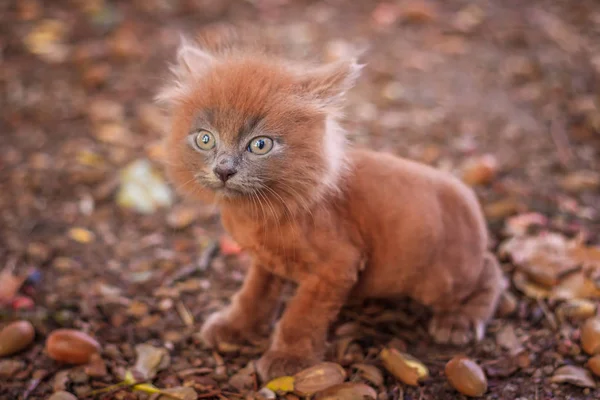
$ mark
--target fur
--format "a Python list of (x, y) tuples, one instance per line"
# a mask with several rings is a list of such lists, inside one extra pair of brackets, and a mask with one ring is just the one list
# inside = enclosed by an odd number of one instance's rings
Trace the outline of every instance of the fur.
[[(496, 260), (487, 250), (488, 240), (486, 224), (474, 193), (456, 178), (433, 168), (387, 154), (348, 147), (340, 121), (344, 95), (353, 85), (361, 68), (353, 59), (322, 66), (288, 61), (252, 47), (236, 47), (233, 32), (215, 33), (199, 39), (203, 46), (183, 42), (179, 51), (174, 80), (159, 96), (170, 105), (173, 123), (167, 139), (169, 175), (182, 191), (220, 206), (224, 228), (254, 257), (245, 282), (228, 307), (206, 319), (200, 335), (209, 346), (252, 338), (270, 321), (284, 282), (293, 281), (299, 286), (273, 333), (270, 348), (256, 364), (262, 379), (293, 373), (323, 358), (328, 328), (348, 298), (394, 297), (407, 295), (431, 307), (434, 313), (429, 330), (435, 342), (464, 344), (483, 335), (485, 325), (493, 314), (504, 282)], [(189, 143), (190, 134), (203, 128), (215, 134), (217, 145), (210, 151), (196, 150)], [(266, 135), (274, 140), (273, 150), (259, 157), (246, 150), (249, 139)], [(222, 184), (212, 171), (222, 157), (230, 157), (239, 171)]]

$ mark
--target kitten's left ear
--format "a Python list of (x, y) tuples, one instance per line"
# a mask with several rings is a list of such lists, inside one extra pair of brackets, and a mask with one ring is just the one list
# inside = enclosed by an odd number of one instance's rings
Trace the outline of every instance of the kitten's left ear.
[(215, 60), (214, 56), (196, 45), (191, 44), (183, 35), (180, 39), (180, 44), (177, 52), (176, 63), (169, 68), (174, 77), (172, 81), (162, 89), (156, 97), (157, 101), (168, 104), (172, 103), (182, 96), (198, 77), (202, 75), (206, 69), (210, 67)]
[(307, 95), (326, 106), (339, 106), (346, 92), (353, 87), (364, 65), (358, 64), (355, 59), (350, 60), (339, 61), (319, 67), (309, 71), (301, 76), (299, 83), (301, 92), (305, 95)]

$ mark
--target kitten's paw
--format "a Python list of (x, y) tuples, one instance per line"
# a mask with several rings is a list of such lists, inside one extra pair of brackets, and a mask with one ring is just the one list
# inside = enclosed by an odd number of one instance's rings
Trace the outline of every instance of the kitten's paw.
[(278, 351), (268, 351), (256, 362), (256, 369), (262, 381), (266, 382), (272, 379), (283, 376), (293, 375), (298, 372), (319, 362), (316, 358), (307, 357)]
[(228, 343), (232, 344), (237, 343), (242, 343), (251, 336), (252, 332), (246, 331), (233, 321), (229, 317), (227, 309), (214, 313), (207, 318), (202, 327), (200, 333), (200, 338), (205, 345), (212, 348), (218, 347), (219, 343)]
[(439, 344), (443, 344), (464, 345), (472, 342), (482, 340), (485, 330), (485, 324), (482, 320), (475, 319), (463, 314), (437, 314), (432, 317), (429, 326), (429, 333), (435, 342)]

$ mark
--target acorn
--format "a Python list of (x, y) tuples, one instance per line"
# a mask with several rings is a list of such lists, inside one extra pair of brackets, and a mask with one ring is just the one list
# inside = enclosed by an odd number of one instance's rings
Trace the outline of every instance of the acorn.
[(483, 371), (479, 365), (465, 356), (460, 355), (454, 357), (446, 364), (445, 373), (449, 382), (456, 390), (465, 395), (472, 397), (478, 397), (483, 395), (487, 390), (487, 379)]
[(600, 354), (600, 317), (593, 317), (595, 318), (590, 318), (585, 321), (581, 329), (581, 344), (584, 351), (590, 355)]
[(0, 333), (0, 357), (11, 355), (19, 352), (25, 349), (33, 342), (35, 335), (35, 331), (33, 326), (30, 322), (22, 320), (24, 321), (16, 321), (6, 326)]
[(46, 341), (46, 350), (50, 357), (57, 361), (73, 364), (84, 364), (90, 361), (93, 355), (100, 351), (100, 345), (96, 340), (83, 332), (72, 329), (59, 329), (52, 332), (48, 337)]

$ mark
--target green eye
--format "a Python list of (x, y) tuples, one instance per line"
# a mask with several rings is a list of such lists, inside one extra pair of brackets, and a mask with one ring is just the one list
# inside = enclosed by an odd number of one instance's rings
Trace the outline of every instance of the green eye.
[(213, 148), (215, 146), (216, 142), (214, 136), (209, 132), (204, 130), (200, 130), (196, 135), (194, 139), (194, 141), (197, 147), (203, 150), (209, 150)]
[(259, 137), (252, 139), (248, 146), (248, 151), (258, 155), (263, 155), (268, 153), (273, 147), (273, 140), (268, 137)]

